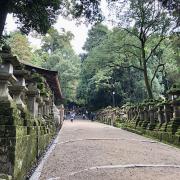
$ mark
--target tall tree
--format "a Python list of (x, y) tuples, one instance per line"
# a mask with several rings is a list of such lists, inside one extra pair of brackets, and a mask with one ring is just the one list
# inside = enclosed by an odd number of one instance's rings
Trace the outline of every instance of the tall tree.
[[(145, 94), (144, 90), (143, 81), (140, 74), (137, 70), (120, 68), (118, 66), (114, 67), (112, 64), (121, 61), (120, 56), (121, 53), (117, 52), (122, 46), (121, 42), (124, 35), (119, 29), (112, 32), (109, 29), (107, 34), (106, 34), (103, 39), (100, 33), (98, 38), (98, 32), (96, 39), (101, 39), (95, 46), (88, 51), (87, 57), (82, 63), (81, 74), (80, 76), (81, 78), (77, 94), (78, 98), (83, 99), (85, 104), (94, 109), (101, 108), (112, 104), (112, 92), (115, 92), (116, 105), (121, 105), (126, 102), (129, 101), (137, 102), (143, 99)], [(91, 33), (87, 33), (90, 35), (87, 39), (85, 44), (91, 45), (92, 40), (90, 39)], [(91, 29), (95, 30), (95, 27)]]
[[(86, 59), (82, 63), (81, 73), (80, 77), (81, 77), (80, 83), (78, 89), (78, 98), (83, 99), (84, 103), (94, 108), (100, 108), (104, 107), (108, 105), (112, 105), (112, 92), (115, 92), (116, 105), (121, 105), (127, 102), (141, 102), (145, 98), (147, 98), (147, 93), (144, 82), (143, 72), (137, 68), (139, 64), (138, 60), (141, 55), (141, 51), (136, 49), (140, 44), (137, 38), (127, 32), (126, 30), (118, 28), (114, 28), (113, 30), (108, 32), (107, 36), (104, 37), (99, 44), (91, 49), (88, 53)], [(147, 65), (147, 72), (154, 98), (158, 98), (160, 94), (165, 94), (170, 87), (173, 82), (178, 79), (178, 68), (176, 60), (179, 60), (178, 51), (177, 40), (177, 36), (174, 35), (169, 37), (162, 41), (160, 45), (151, 58)], [(151, 38), (146, 45), (146, 52), (150, 53), (155, 44), (160, 40), (155, 34)], [(86, 43), (90, 44), (91, 40), (88, 36)], [(162, 64), (162, 66), (158, 67), (159, 64)], [(134, 42), (130, 45), (128, 44)]]
[(60, 80), (61, 80), (61, 87), (64, 95), (67, 101), (72, 102), (73, 102), (77, 101), (76, 96), (76, 90), (79, 82), (80, 64), (80, 60), (79, 58), (75, 53), (71, 46), (70, 42), (74, 35), (70, 32), (66, 32), (64, 31), (60, 33), (58, 33), (58, 31), (53, 28), (51, 28), (48, 32), (46, 36), (44, 37), (42, 43), (43, 41), (41, 52), (38, 54), (42, 57), (46, 56), (46, 61), (42, 62), (42, 66), (48, 69), (54, 70), (58, 71)]
[(10, 35), (10, 37), (6, 39), (6, 43), (11, 47), (11, 50), (14, 55), (18, 56), (19, 59), (24, 61), (29, 62), (32, 60), (33, 53), (31, 51), (30, 43), (28, 41), (27, 37), (20, 32), (18, 31), (14, 32), (13, 31)]
[(46, 36), (43, 37), (42, 42), (42, 49), (47, 52), (52, 53), (58, 49), (61, 49), (65, 47), (67, 48), (71, 48), (71, 46), (70, 42), (73, 38), (74, 36), (71, 32), (67, 31), (69, 32), (62, 31), (60, 34), (56, 29), (52, 28), (50, 28), (47, 33)]
[[(159, 47), (162, 42), (165, 38), (173, 25), (171, 22), (171, 18), (161, 7), (157, 6), (158, 1), (150, 0), (136, 0), (138, 1), (129, 0), (130, 3), (128, 11), (129, 12), (125, 12), (124, 16), (119, 15), (121, 11), (116, 11), (117, 15), (122, 18), (119, 24), (124, 30), (127, 34), (127, 38), (124, 42), (124, 53), (125, 57), (124, 62), (125, 67), (130, 67), (135, 68), (142, 72), (143, 72), (144, 80), (149, 98), (152, 99), (153, 95), (151, 83), (152, 79), (151, 80), (148, 74), (148, 66), (156, 59), (153, 57), (159, 58), (156, 54), (161, 55), (158, 53)], [(156, 67), (153, 77), (155, 76), (158, 70), (164, 66), (160, 60)], [(133, 59), (137, 61), (133, 65), (128, 59)], [(118, 4), (114, 4), (115, 6)]]
[(83, 48), (85, 50), (88, 52), (92, 50), (95, 47), (101, 44), (102, 41), (109, 32), (108, 28), (105, 26), (101, 24), (97, 24), (91, 28), (88, 32), (88, 36), (84, 45)]

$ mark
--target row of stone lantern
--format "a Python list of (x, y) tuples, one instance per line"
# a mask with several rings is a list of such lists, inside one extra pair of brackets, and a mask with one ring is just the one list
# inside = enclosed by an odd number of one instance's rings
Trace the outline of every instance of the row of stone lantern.
[(161, 102), (155, 101), (150, 101), (137, 106), (123, 106), (121, 109), (122, 114), (127, 114), (127, 121), (131, 121), (130, 122), (135, 124), (135, 127), (143, 127), (144, 129), (148, 129), (153, 130), (153, 129), (166, 131), (170, 131), (174, 133), (178, 131), (179, 128), (180, 130), (180, 85), (176, 84), (169, 90), (168, 95), (169, 93), (169, 98), (168, 100), (160, 101)]
[(33, 84), (32, 82), (28, 85), (28, 89), (26, 93), (27, 97), (27, 107), (28, 109), (31, 113), (34, 118), (36, 117), (40, 117), (41, 118), (45, 116), (50, 116), (48, 115), (52, 114), (53, 103), (51, 97), (46, 97), (40, 96), (40, 91), (37, 87), (37, 83), (34, 82)]
[(113, 125), (115, 122), (118, 115), (118, 108), (113, 108), (109, 106), (105, 109), (103, 110), (102, 110), (97, 113), (96, 114), (96, 119), (103, 123), (110, 124), (108, 125)]
[(2, 59), (2, 63), (0, 65), (0, 100), (1, 104), (15, 102), (19, 110), (24, 111), (28, 110), (34, 118), (38, 117), (42, 118), (44, 116), (48, 116), (52, 113), (53, 103), (52, 97), (44, 97), (40, 95), (40, 91), (37, 87), (37, 83), (32, 81), (28, 82), (28, 79), (31, 77), (30, 72), (23, 69), (23, 65), (18, 61), (16, 57), (11, 55), (8, 49), (4, 48), (0, 53)]

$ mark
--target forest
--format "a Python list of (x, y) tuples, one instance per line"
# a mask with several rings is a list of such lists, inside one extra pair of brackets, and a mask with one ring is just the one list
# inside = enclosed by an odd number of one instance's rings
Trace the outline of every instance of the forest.
[[(114, 27), (109, 27), (103, 22), (104, 18), (101, 14), (98, 1), (82, 1), (80, 5), (77, 1), (73, 1), (74, 3), (73, 9), (67, 9), (66, 13), (61, 10), (61, 14), (71, 14), (72, 17), (78, 18), (83, 17), (89, 21), (92, 25), (88, 32), (88, 36), (83, 47), (84, 53), (77, 55), (73, 49), (71, 42), (74, 36), (71, 32), (62, 29), (58, 30), (51, 26), (53, 22), (58, 8), (55, 8), (57, 1), (53, 0), (51, 6), (53, 5), (51, 21), (43, 21), (46, 26), (39, 25), (34, 17), (24, 16), (25, 11), (29, 12), (29, 9), (32, 4), (22, 7), (17, 11), (17, 4), (13, 4), (14, 9), (7, 9), (7, 13), (12, 12), (16, 14), (21, 24), (20, 29), (8, 35), (0, 35), (1, 44), (5, 43), (11, 47), (12, 53), (20, 59), (28, 63), (45, 68), (58, 71), (62, 89), (65, 100), (64, 104), (74, 103), (80, 106), (84, 106), (92, 110), (97, 110), (109, 106), (121, 106), (127, 103), (139, 103), (147, 99), (153, 99), (164, 98), (167, 96), (167, 92), (174, 83), (180, 83), (180, 58), (179, 17), (178, 1), (171, 1), (171, 5), (168, 1), (144, 0), (139, 0), (135, 1), (131, 0), (115, 0), (108, 1), (109, 14), (108, 18)], [(42, 33), (41, 37), (41, 49), (32, 49), (26, 35), (32, 28), (35, 29), (38, 33)], [(42, 14), (45, 16), (49, 17), (48, 14)], [(1, 20), (1, 30), (3, 24)], [(43, 1), (46, 7), (46, 1)], [(33, 25), (29, 26), (30, 22)]]

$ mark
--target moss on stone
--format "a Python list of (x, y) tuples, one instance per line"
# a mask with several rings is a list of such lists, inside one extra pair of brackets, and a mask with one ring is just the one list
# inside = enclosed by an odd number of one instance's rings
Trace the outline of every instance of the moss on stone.
[(0, 172), (4, 174), (2, 177), (6, 177), (6, 179), (11, 175), (14, 180), (22, 180), (26, 179), (26, 175), (33, 165), (37, 162), (37, 158), (42, 154), (56, 132), (56, 127), (50, 116), (49, 119), (49, 123), (44, 121), (41, 119), (35, 119), (26, 111), (19, 111), (14, 103), (8, 102), (10, 103), (4, 103), (0, 108), (0, 158), (5, 161), (0, 163)]
[(0, 174), (0, 180), (12, 180), (12, 176), (5, 174)]

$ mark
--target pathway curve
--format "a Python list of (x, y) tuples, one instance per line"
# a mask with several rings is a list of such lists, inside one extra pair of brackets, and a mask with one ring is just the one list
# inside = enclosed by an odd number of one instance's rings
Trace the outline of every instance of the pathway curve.
[(123, 130), (99, 123), (82, 120), (75, 120), (72, 124), (70, 121), (66, 120), (61, 131), (58, 136), (58, 138), (55, 142), (54, 147), (51, 151), (43, 166), (41, 174), (39, 179), (42, 180), (145, 180), (180, 180), (180, 149), (175, 148), (135, 134)]

